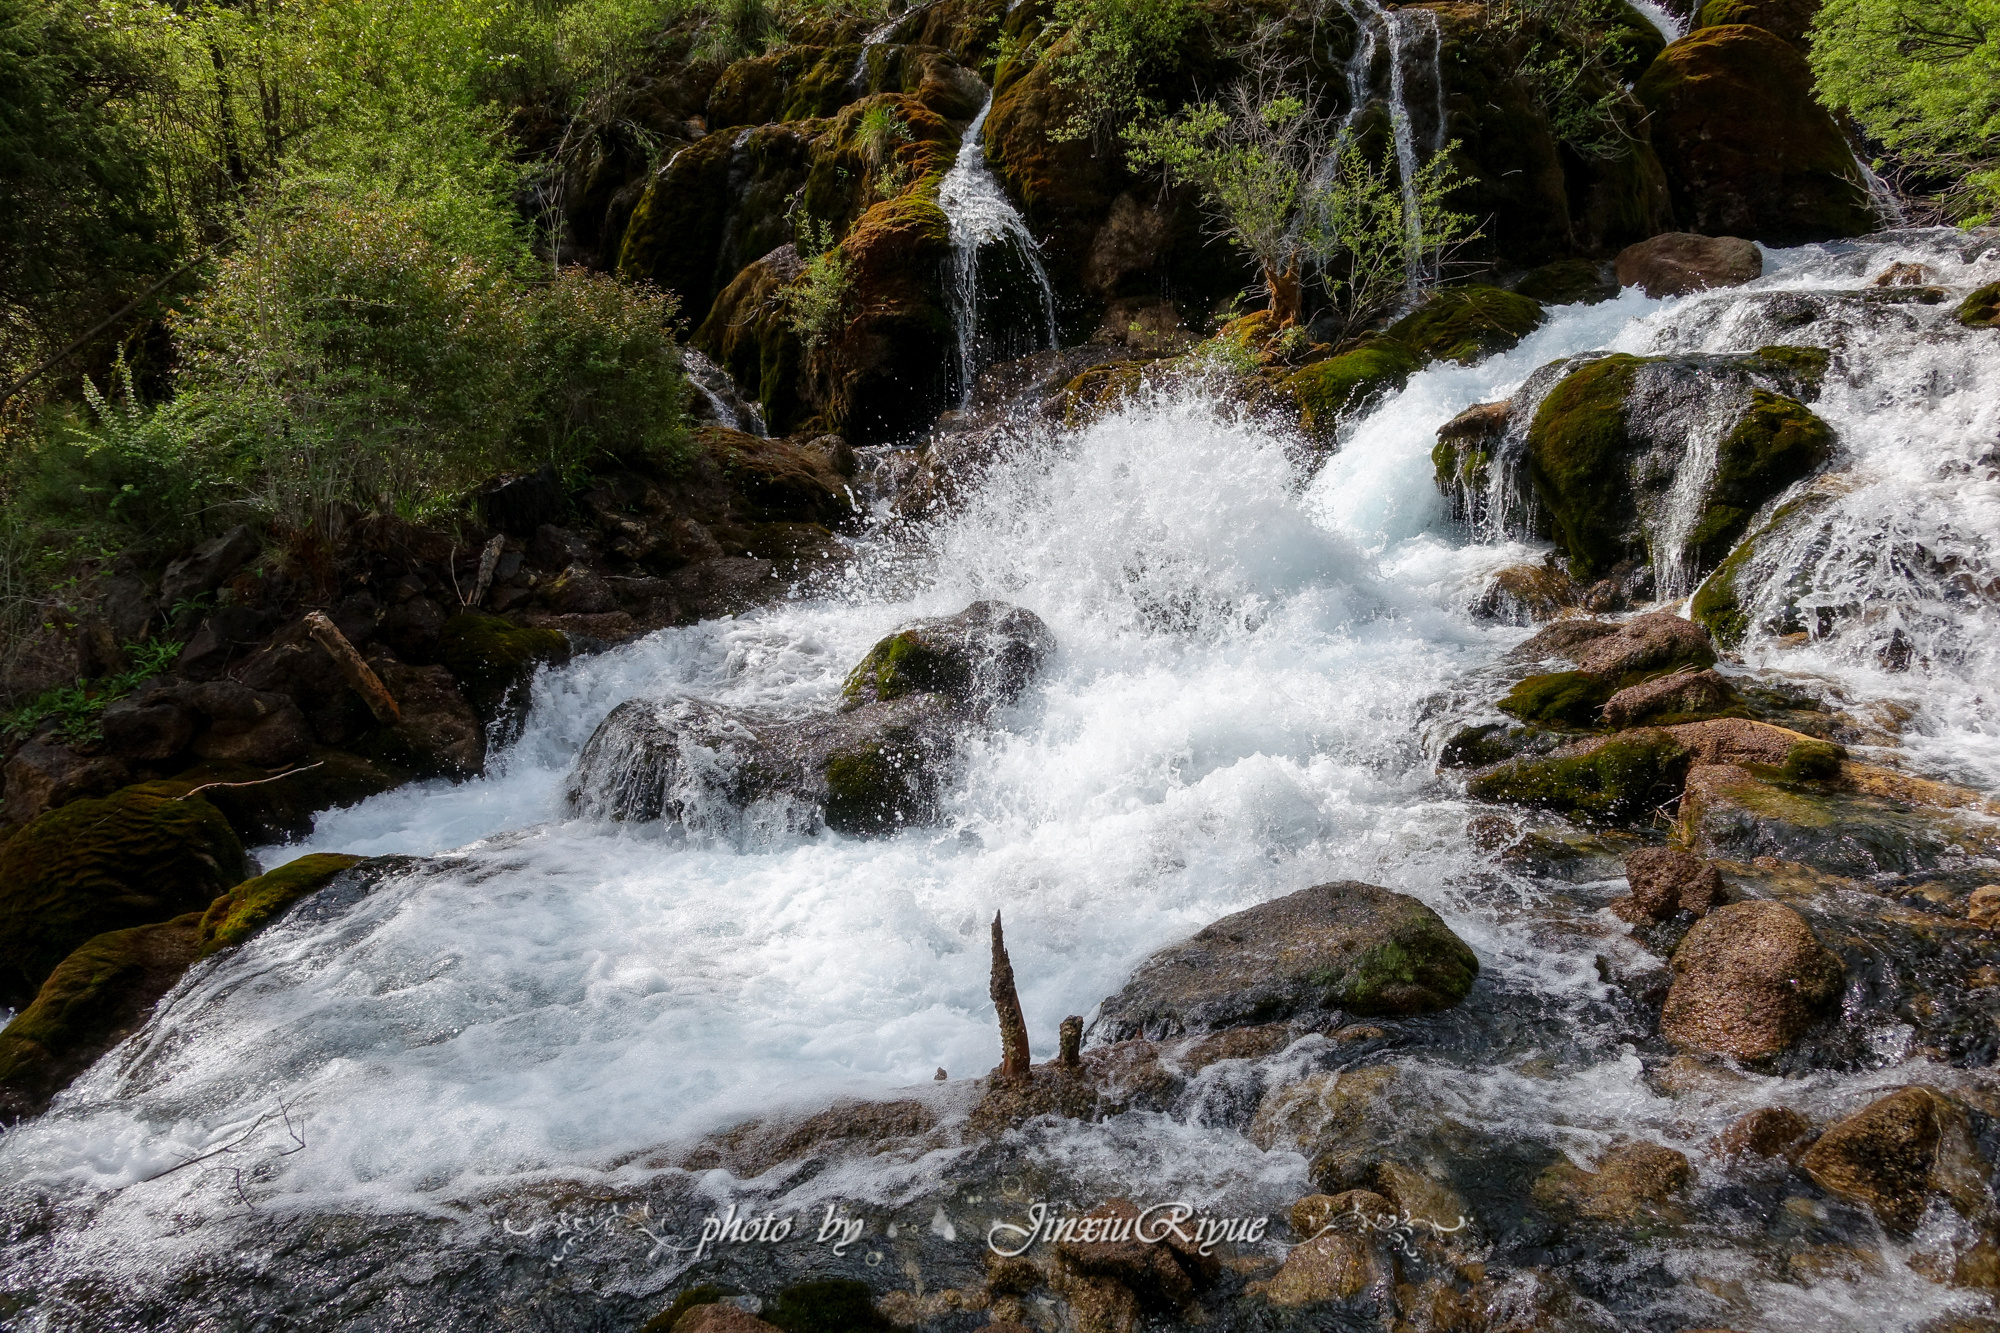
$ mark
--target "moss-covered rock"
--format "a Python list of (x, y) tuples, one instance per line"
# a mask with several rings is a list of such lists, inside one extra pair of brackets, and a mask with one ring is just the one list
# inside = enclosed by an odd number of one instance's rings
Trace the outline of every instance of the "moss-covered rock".
[(820, 760), (823, 817), (828, 828), (852, 836), (884, 836), (908, 827), (920, 827), (934, 822), (954, 748), (936, 695), (919, 695), (886, 705), (865, 705), (851, 714), (860, 725), (840, 734)]
[(1956, 316), (1961, 323), (1969, 327), (1980, 328), (2000, 328), (2000, 283), (1992, 283), (1975, 290), (1965, 298), (1956, 311)]
[(198, 955), (198, 913), (187, 913), (164, 922), (107, 932), (90, 938), (65, 957), (41, 985), (33, 1000), (0, 1033), (0, 1115), (10, 1119), (41, 1113), (50, 1099), (111, 1047), (140, 1026), (156, 1001), (176, 982)]
[(994, 601), (979, 601), (956, 615), (915, 621), (878, 641), (848, 675), (842, 693), (843, 707), (851, 708), (922, 692), (940, 693), (966, 705), (1013, 702), (1054, 650), (1054, 639), (1040, 618), (1025, 609)]
[(1809, 49), (1807, 35), (1813, 21), (1821, 6), (1822, 0), (1704, 0), (1691, 27), (1696, 30), (1738, 24), (1751, 25), (1773, 33), (1803, 52)]
[(1305, 366), (1287, 376), (1283, 383), (1298, 405), (1302, 428), (1310, 435), (1323, 441), (1330, 441), (1340, 419), (1364, 408), (1384, 393), (1400, 389), (1421, 363), (1401, 342), (1390, 338), (1376, 339), (1344, 353)]
[(1739, 23), (1699, 29), (1669, 46), (1640, 79), (1635, 92), (1651, 114), (1652, 139), (1664, 166), (1682, 228), (1711, 235), (1736, 235), (1777, 245), (1866, 234), (1878, 224), (1852, 151), (1831, 116), (1814, 98), (1812, 73), (1803, 56), (1782, 37), (1763, 28)]
[(844, 478), (832, 470), (826, 458), (792, 440), (759, 437), (720, 427), (707, 427), (697, 433), (696, 442), (715, 463), (720, 472), (741, 497), (747, 517), (762, 523), (812, 523), (827, 528), (839, 527), (854, 519), (854, 505)]
[(1533, 269), (1514, 284), (1514, 292), (1546, 305), (1595, 304), (1615, 297), (1619, 290), (1617, 282), (1606, 275), (1601, 264), (1587, 259), (1573, 258), (1558, 261)]
[(1467, 784), (1469, 793), (1478, 798), (1554, 810), (1594, 822), (1611, 823), (1645, 819), (1679, 795), (1690, 764), (1690, 753), (1662, 730), (1644, 729), (1616, 735), (1573, 752), (1560, 752), (1546, 757), (1512, 760), (1474, 774)]
[(769, 429), (782, 435), (801, 429), (813, 413), (805, 394), (805, 347), (788, 320), (782, 291), (802, 273), (803, 265), (794, 246), (784, 245), (747, 264), (719, 293), (693, 335), (691, 343), (729, 373), (735, 383), (756, 400)]
[(521, 628), (502, 618), (465, 610), (447, 620), (439, 644), (439, 661), (451, 672), (463, 697), (486, 723), (525, 705), (526, 690), (537, 667), (545, 663), (558, 664), (568, 660), (572, 648), (561, 630)]
[(862, 1282), (846, 1279), (821, 1279), (787, 1287), (761, 1312), (765, 1321), (788, 1333), (891, 1333), (896, 1326), (875, 1309), (870, 1289)]
[(0, 1004), (25, 1005), (62, 959), (83, 942), (105, 932), (158, 922), (205, 907), (220, 891), (246, 877), (249, 866), (240, 842), (221, 811), (198, 795), (184, 796), (160, 784), (138, 784), (101, 799), (78, 800), (38, 818), (0, 848)]
[(869, 207), (841, 243), (850, 265), (852, 315), (813, 364), (817, 396), (829, 424), (856, 444), (896, 439), (928, 423), (948, 404), (950, 358), (939, 352), (955, 345), (956, 333), (943, 289), (944, 271), (950, 252), (950, 224), (935, 200), (935, 185)]
[(1441, 359), (1469, 365), (1487, 356), (1513, 348), (1544, 321), (1543, 305), (1533, 298), (1496, 287), (1477, 285), (1439, 290), (1421, 308), (1390, 326), (1388, 336), (1401, 343), (1420, 364)]
[(1612, 697), (1615, 688), (1612, 683), (1592, 673), (1577, 671), (1531, 676), (1518, 683), (1497, 705), (1501, 710), (1525, 722), (1588, 729), (1599, 725), (1601, 710)]
[[(1778, 764), (1704, 763), (1689, 773), (1679, 812), (1681, 839), (1704, 856), (1747, 862), (1763, 856), (1806, 865), (1833, 875), (1860, 877), (1934, 869), (1956, 856), (1982, 851), (1978, 835), (1943, 812), (1848, 790), (1808, 774), (1826, 772), (1829, 756), (1801, 737)], [(1786, 764), (1797, 777), (1785, 776)]]
[[(1827, 357), (1820, 349), (1772, 347), (1748, 354), (1642, 358), (1620, 354), (1589, 359), (1566, 373), (1543, 398), (1528, 429), (1528, 474), (1556, 541), (1578, 577), (1590, 577), (1624, 560), (1649, 560), (1656, 569), (1698, 576), (1722, 560), (1763, 504), (1828, 461), (1834, 444), (1831, 429), (1799, 399), (1816, 395)], [(1691, 446), (1685, 404), (1701, 398), (1736, 421), (1718, 445), (1716, 463), (1700, 494), (1700, 515), (1686, 532), (1678, 529), (1669, 496)]]
[(198, 929), (200, 957), (244, 942), (297, 900), (323, 887), (335, 875), (364, 859), (353, 855), (319, 853), (297, 858), (276, 869), (247, 880), (215, 899), (201, 916)]
[(1318, 885), (1220, 919), (1184, 942), (1155, 954), (1138, 968), (1124, 989), (1102, 1003), (1097, 1029), (1112, 1041), (1138, 1036), (1163, 1039), (1188, 1033), (1271, 1022), (1314, 1011), (1339, 1010), (1356, 1015), (1404, 1015), (1438, 1011), (1458, 1003), (1468, 994), (1480, 966), (1471, 949), (1429, 908), (1415, 898), (1372, 885), (1349, 881)]

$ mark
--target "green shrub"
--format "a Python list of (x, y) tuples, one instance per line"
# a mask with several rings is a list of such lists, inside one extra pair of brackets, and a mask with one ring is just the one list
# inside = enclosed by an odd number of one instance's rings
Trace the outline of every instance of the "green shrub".
[(1100, 149), (1114, 142), (1119, 131), (1132, 120), (1164, 110), (1155, 95), (1159, 84), (1181, 69), (1187, 39), (1202, 17), (1195, 0), (1057, 0), (1044, 34), (1055, 40), (1048, 57), (1052, 81), (1068, 96), (1073, 113), (1050, 136), (1062, 142), (1090, 137)]

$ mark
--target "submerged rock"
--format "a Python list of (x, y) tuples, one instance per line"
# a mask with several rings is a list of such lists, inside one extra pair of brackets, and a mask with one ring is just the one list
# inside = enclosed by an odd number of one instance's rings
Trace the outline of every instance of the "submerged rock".
[(1143, 963), (1121, 991), (1103, 1001), (1095, 1030), (1110, 1041), (1142, 1036), (1160, 1039), (1191, 1032), (1271, 1022), (1304, 1013), (1337, 1010), (1360, 1015), (1407, 1015), (1445, 1009), (1465, 998), (1479, 969), (1476, 956), (1431, 909), (1412, 897), (1364, 883), (1348, 881), (1319, 885), (1226, 917)]
[(154, 783), (124, 788), (106, 798), (78, 800), (42, 816), (0, 846), (0, 1003), (26, 1005), (62, 959), (83, 942), (107, 931), (158, 922), (205, 907), (222, 889), (245, 878), (249, 866), (240, 842), (221, 812), (199, 796), (179, 796)]
[(1968, 295), (1957, 309), (1956, 316), (1960, 323), (1972, 328), (2000, 328), (2000, 283), (1991, 283), (1977, 289)]
[(1991, 1168), (1975, 1144), (1966, 1112), (1956, 1101), (1933, 1087), (1911, 1086), (1889, 1093), (1828, 1128), (1798, 1162), (1801, 1168), (1828, 1193), (1869, 1208), (1888, 1231), (1906, 1235), (1916, 1228), (1932, 1197), (1942, 1197), (1967, 1218), (1990, 1221), (1994, 1207), (1987, 1181)]
[(1725, 1154), (1772, 1158), (1795, 1152), (1812, 1133), (1812, 1125), (1802, 1114), (1788, 1107), (1770, 1106), (1748, 1112), (1734, 1121), (1717, 1136), (1716, 1147)]
[(1778, 1054), (1794, 1042), (1838, 998), (1844, 970), (1840, 957), (1821, 945), (1810, 925), (1792, 909), (1769, 901), (1746, 901), (1714, 909), (1689, 932), (1671, 958), (1673, 976), (1660, 1023), (1661, 1034), (1677, 1049), (1750, 1060)]
[(1634, 1143), (1611, 1148), (1593, 1171), (1582, 1170), (1564, 1158), (1549, 1168), (1536, 1180), (1533, 1191), (1537, 1202), (1592, 1221), (1625, 1222), (1659, 1210), (1693, 1181), (1694, 1171), (1686, 1155), (1653, 1143)]
[(853, 835), (878, 835), (934, 821), (962, 729), (982, 722), (992, 707), (1015, 700), (1054, 649), (1053, 636), (1033, 613), (997, 602), (979, 602), (958, 615), (918, 621), (881, 640), (849, 675), (838, 709), (801, 718), (690, 701), (629, 700), (612, 711), (586, 744), (571, 779), (568, 802), (579, 813), (618, 819), (666, 819), (691, 826), (730, 827), (752, 806), (766, 805), (777, 822), (808, 832), (822, 826)]
[[(1837, 875), (1860, 876), (1917, 870), (1937, 865), (1967, 837), (1944, 814), (1852, 792), (1782, 779), (1782, 774), (1732, 763), (1704, 764), (1690, 771), (1679, 814), (1681, 837), (1703, 854), (1740, 862), (1770, 856)], [(1822, 742), (1809, 742), (1793, 749), (1815, 748), (1810, 753), (1833, 748)]]

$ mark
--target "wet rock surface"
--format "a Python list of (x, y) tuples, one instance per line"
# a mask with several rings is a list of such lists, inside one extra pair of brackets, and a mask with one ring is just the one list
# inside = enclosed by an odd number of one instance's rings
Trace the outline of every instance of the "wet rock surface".
[(1316, 886), (1220, 920), (1142, 965), (1126, 988), (1103, 1002), (1094, 1031), (1111, 1042), (1142, 1035), (1157, 1039), (1227, 1027), (1271, 1022), (1305, 1013), (1337, 1010), (1360, 1015), (1402, 1015), (1429, 1012), (1455, 1005), (1466, 996), (1479, 969), (1475, 955), (1435, 914), (1416, 899), (1374, 886), (1348, 881)]
[(1778, 903), (1755, 901), (1727, 905), (1709, 912), (1683, 939), (1672, 959), (1673, 980), (1660, 1021), (1660, 1033), (1678, 1049), (1726, 1055), (1739, 1060), (1753, 1060), (1782, 1052), (1828, 1010), (1838, 996), (1844, 969), (1840, 958), (1821, 944), (1810, 925), (1795, 911)]

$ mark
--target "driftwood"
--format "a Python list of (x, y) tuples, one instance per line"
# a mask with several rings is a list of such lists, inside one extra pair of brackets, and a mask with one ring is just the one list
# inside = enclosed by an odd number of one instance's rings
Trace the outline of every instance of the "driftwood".
[(389, 726), (400, 721), (399, 705), (376, 674), (335, 624), (323, 612), (313, 611), (304, 618), (310, 635), (334, 660), (349, 685), (364, 701), (378, 722)]
[(475, 607), (481, 605), (489, 589), (505, 544), (505, 534), (494, 535), (483, 549), (477, 573), (474, 591), (468, 605)]
[(992, 949), (992, 966), (990, 994), (997, 1011), (1002, 1040), (1002, 1063), (994, 1073), (1002, 1081), (1027, 1078), (1030, 1065), (1029, 1040), (1010, 961), (1004, 943), (1001, 916), (997, 912), (991, 929)]
[(1080, 1047), (1083, 1029), (1083, 1020), (1081, 1015), (1073, 1015), (1065, 1018), (1060, 1026), (1060, 1039), (1058, 1064), (1065, 1069), (1076, 1070), (1081, 1068)]

